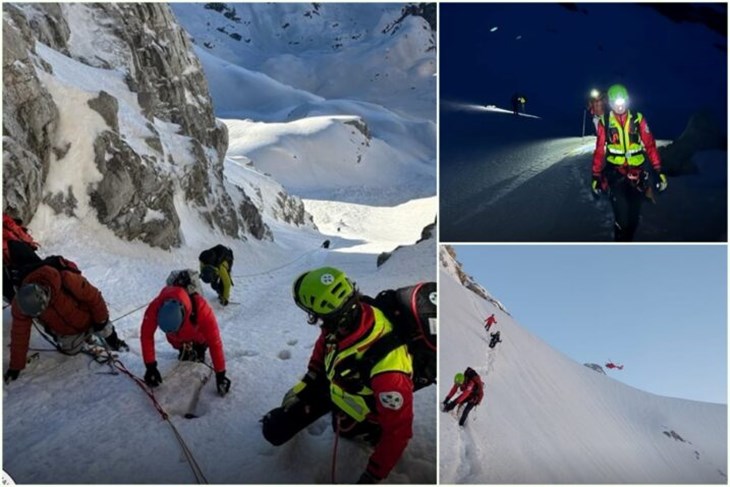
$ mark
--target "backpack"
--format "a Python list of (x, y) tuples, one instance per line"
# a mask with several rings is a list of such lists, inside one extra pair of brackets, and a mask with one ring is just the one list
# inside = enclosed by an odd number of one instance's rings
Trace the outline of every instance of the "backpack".
[(199, 272), (192, 269), (183, 269), (181, 270), (173, 270), (168, 277), (165, 283), (169, 286), (175, 286), (185, 289), (190, 298), (191, 304), (191, 309), (190, 320), (193, 325), (197, 325), (197, 304), (194, 298), (196, 294), (202, 295), (202, 287), (200, 283)]
[(483, 397), (483, 383), (480, 377), (477, 372), (468, 366), (464, 373), (464, 375), (466, 378), (474, 383), (475, 387), (472, 393), (472, 396), (476, 396), (477, 400), (476, 403), (479, 404)]
[(425, 282), (393, 290), (386, 290), (379, 293), (375, 299), (369, 298), (365, 300), (382, 311), (393, 325), (395, 332), (386, 335), (371, 346), (359, 360), (362, 372), (369, 372), (375, 364), (397, 347), (406, 344), (412, 357), (414, 391), (435, 383), (437, 375), (436, 351), (437, 347), (437, 290), (435, 282)]
[(66, 271), (78, 274), (82, 274), (76, 263), (58, 255), (53, 255), (34, 262), (27, 263), (13, 272), (14, 279), (19, 284), (32, 272), (42, 267), (47, 266), (53, 267), (59, 271)]

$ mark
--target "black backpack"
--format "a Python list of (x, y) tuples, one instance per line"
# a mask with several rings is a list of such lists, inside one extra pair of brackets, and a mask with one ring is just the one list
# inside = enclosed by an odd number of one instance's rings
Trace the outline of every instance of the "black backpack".
[(414, 391), (435, 383), (437, 375), (436, 351), (437, 347), (437, 290), (435, 282), (425, 282), (398, 289), (382, 291), (375, 299), (364, 297), (364, 301), (380, 309), (394, 326), (394, 332), (386, 335), (374, 343), (357, 362), (361, 377), (365, 377), (380, 360), (397, 347), (407, 345), (413, 361), (413, 375)]

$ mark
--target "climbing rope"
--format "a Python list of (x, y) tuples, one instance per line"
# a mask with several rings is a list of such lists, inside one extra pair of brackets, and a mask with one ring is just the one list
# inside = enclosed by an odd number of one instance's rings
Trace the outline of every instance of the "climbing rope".
[(136, 312), (137, 311), (149, 305), (151, 303), (149, 302), (146, 303), (110, 321), (112, 323), (117, 321)]
[(146, 384), (143, 379), (131, 373), (121, 361), (109, 353), (111, 363), (120, 371), (132, 379), (143, 391), (150, 399), (163, 420), (166, 421), (173, 431), (176, 439), (180, 445), (186, 460), (190, 466), (197, 483), (202, 484), (207, 484), (209, 483), (191, 450), (167, 413)]
[[(130, 372), (124, 364), (112, 352), (106, 340), (101, 339), (105, 350), (101, 353), (97, 354), (87, 350), (81, 350), (81, 352), (91, 356), (96, 363), (108, 365), (111, 370), (110, 374), (117, 375), (121, 372), (131, 378), (151, 400), (154, 406), (164, 421), (171, 427), (198, 484), (208, 484), (207, 479), (189, 447), (186, 443), (167, 413), (146, 384), (143, 379)], [(51, 337), (42, 331), (35, 320), (33, 320), (33, 325), (41, 336), (49, 343), (54, 346), (54, 349), (29, 349), (46, 352), (57, 352), (67, 355), (71, 355), (60, 348)], [(202, 362), (205, 365), (212, 369), (209, 364)], [(106, 357), (101, 355), (106, 354)]]
[(319, 248), (312, 250), (308, 251), (300, 255), (294, 259), (286, 263), (276, 267), (263, 271), (251, 274), (247, 274), (235, 275), (231, 277), (238, 278), (254, 277), (256, 276), (263, 275), (285, 268), (298, 261), (304, 257), (312, 254), (319, 251), (321, 249)]

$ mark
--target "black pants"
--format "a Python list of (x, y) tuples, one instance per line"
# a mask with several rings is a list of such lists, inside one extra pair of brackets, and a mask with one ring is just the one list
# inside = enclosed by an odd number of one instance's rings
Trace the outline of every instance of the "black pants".
[(287, 442), (299, 432), (329, 412), (331, 412), (333, 427), (341, 437), (359, 439), (373, 445), (380, 439), (381, 430), (378, 424), (367, 421), (357, 422), (333, 406), (329, 398), (329, 390), (325, 395), (308, 397), (301, 400), (286, 410), (282, 407), (275, 408), (267, 413), (262, 420), (263, 425), (262, 432), (265, 439), (275, 446), (279, 446)]
[(639, 223), (641, 207), (642, 203), (645, 198), (644, 193), (637, 188), (638, 187), (626, 177), (614, 170), (609, 170), (607, 177), (610, 190), (610, 199), (614, 215), (614, 241), (632, 241)]
[(472, 402), (467, 402), (462, 412), (461, 417), (459, 421), (459, 426), (464, 426), (465, 423), (470, 412), (475, 406), (476, 405)]

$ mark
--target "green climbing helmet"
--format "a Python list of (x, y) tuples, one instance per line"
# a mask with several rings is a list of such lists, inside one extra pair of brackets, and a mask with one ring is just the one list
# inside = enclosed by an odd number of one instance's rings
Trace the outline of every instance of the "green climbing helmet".
[(460, 372), (461, 373), (457, 373), (454, 378), (454, 382), (459, 385), (463, 384), (465, 379), (465, 378), (464, 374)]
[(355, 287), (343, 271), (332, 267), (323, 267), (303, 273), (295, 280), (292, 291), (294, 300), (298, 307), (312, 315), (323, 317), (339, 312), (348, 301), (355, 294)]
[(629, 100), (628, 92), (624, 86), (620, 84), (615, 84), (610, 86), (607, 92), (609, 105), (614, 112), (621, 114), (625, 112), (627, 108)]

